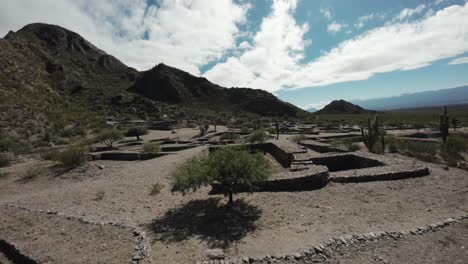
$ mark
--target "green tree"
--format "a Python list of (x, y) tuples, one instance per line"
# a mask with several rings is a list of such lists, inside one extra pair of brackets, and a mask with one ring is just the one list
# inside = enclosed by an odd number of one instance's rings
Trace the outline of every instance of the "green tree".
[(174, 181), (172, 190), (185, 193), (213, 183), (219, 184), (224, 195), (229, 196), (229, 204), (233, 203), (233, 195), (241, 191), (253, 191), (255, 186), (254, 183), (268, 179), (271, 174), (270, 162), (260, 153), (251, 153), (244, 148), (232, 147), (224, 147), (213, 152), (209, 156), (197, 157), (191, 159), (177, 168), (173, 175)]
[(125, 136), (126, 136), (130, 137), (135, 136), (137, 140), (140, 140), (140, 136), (148, 134), (148, 132), (147, 128), (140, 126), (133, 126), (135, 127), (131, 127), (126, 131)]
[(122, 132), (116, 129), (104, 129), (106, 130), (102, 130), (97, 136), (96, 139), (100, 142), (106, 145), (106, 146), (113, 147), (113, 144), (117, 141), (123, 138)]

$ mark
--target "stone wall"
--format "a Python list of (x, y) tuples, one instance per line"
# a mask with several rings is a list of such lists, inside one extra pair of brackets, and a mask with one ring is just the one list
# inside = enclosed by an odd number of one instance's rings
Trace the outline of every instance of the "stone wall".
[[(322, 188), (328, 184), (329, 180), (329, 176), (328, 169), (323, 166), (311, 166), (309, 169), (300, 171), (283, 173), (270, 180), (254, 183), (254, 192), (269, 192), (292, 191), (308, 191)], [(212, 184), (212, 189), (209, 194), (219, 194), (224, 193), (220, 184)], [(246, 186), (239, 186), (236, 190), (236, 192), (249, 192), (251, 189)]]
[(2, 239), (0, 239), (0, 252), (2, 252), (12, 263), (33, 264), (37, 264), (38, 262), (32, 258), (28, 256), (23, 254), (16, 246)]
[(91, 159), (94, 160), (110, 160), (125, 161), (146, 160), (168, 155), (170, 153), (148, 153), (128, 152), (106, 152), (102, 153), (96, 154), (91, 154)]
[(315, 164), (320, 165), (327, 166), (330, 172), (365, 168), (383, 166), (387, 164), (377, 160), (353, 154), (339, 154), (341, 155), (328, 156), (311, 158), (310, 160)]
[(380, 181), (397, 180), (409, 178), (413, 178), (426, 176), (431, 173), (427, 167), (418, 168), (396, 169), (391, 167), (393, 166), (388, 166), (388, 170), (386, 172), (382, 172), (367, 174), (357, 173), (354, 175), (332, 175), (331, 181), (335, 182), (346, 183), (351, 183), (375, 181)]

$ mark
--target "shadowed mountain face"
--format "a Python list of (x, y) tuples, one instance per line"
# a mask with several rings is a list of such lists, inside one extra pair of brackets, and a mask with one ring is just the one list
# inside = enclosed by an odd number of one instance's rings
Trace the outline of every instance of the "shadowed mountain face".
[(327, 105), (322, 109), (315, 112), (317, 114), (356, 114), (371, 113), (375, 113), (375, 111), (369, 110), (367, 110), (357, 105), (355, 105), (344, 100), (336, 100), (334, 101), (333, 101)]
[(57, 100), (68, 101), (111, 116), (119, 115), (150, 114), (169, 108), (190, 113), (197, 110), (232, 113), (250, 113), (263, 115), (295, 116), (306, 113), (295, 106), (281, 101), (269, 93), (263, 91), (250, 89), (226, 89), (210, 82), (204, 78), (196, 77), (178, 69), (161, 64), (148, 71), (140, 72), (125, 65), (114, 57), (99, 49), (79, 35), (61, 27), (47, 24), (29, 24), (17, 32), (9, 32), (4, 39), (0, 39), (0, 72), (2, 76), (0, 80), (0, 89), (7, 95), (28, 90), (32, 101), (38, 100), (43, 97), (57, 97)]

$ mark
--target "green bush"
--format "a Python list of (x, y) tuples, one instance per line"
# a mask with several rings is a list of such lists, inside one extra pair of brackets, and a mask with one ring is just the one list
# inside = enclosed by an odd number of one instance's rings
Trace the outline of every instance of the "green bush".
[(462, 159), (461, 153), (468, 151), (468, 141), (463, 135), (453, 134), (448, 137), (448, 138), (446, 142), (441, 146), (441, 155), (442, 157), (449, 165), (454, 166), (457, 164), (458, 160)]
[(114, 143), (123, 138), (123, 136), (120, 130), (114, 129), (107, 129), (103, 130), (97, 135), (96, 139), (100, 142), (107, 146), (112, 147)]
[(144, 127), (138, 126), (133, 126), (135, 127), (131, 127), (126, 131), (125, 136), (130, 137), (136, 137), (137, 140), (140, 140), (140, 136), (148, 134), (148, 129)]
[(10, 165), (11, 164), (9, 159), (8, 158), (5, 154), (1, 154), (0, 152), (0, 167), (6, 167)]
[(347, 148), (348, 150), (353, 152), (361, 149), (361, 146), (357, 144), (353, 143), (352, 143), (348, 145), (347, 144)]
[(233, 203), (233, 194), (237, 193), (241, 188), (253, 191), (254, 187), (253, 183), (267, 179), (271, 173), (270, 162), (264, 158), (263, 154), (257, 153), (252, 154), (244, 148), (230, 147), (225, 147), (217, 150), (205, 157), (196, 157), (189, 160), (176, 169), (173, 175), (174, 181), (172, 190), (182, 192), (193, 191), (203, 186), (213, 183), (220, 184), (222, 190), (225, 195), (229, 196), (229, 203)]
[(253, 132), (248, 138), (248, 142), (253, 144), (254, 143), (262, 143), (266, 141), (267, 135), (264, 129), (260, 129), (253, 131)]
[(145, 153), (150, 153), (155, 154), (159, 152), (160, 150), (160, 144), (158, 143), (152, 142), (151, 142), (144, 143), (143, 148), (143, 149)]
[(53, 160), (57, 161), (63, 164), (64, 166), (73, 168), (81, 166), (85, 164), (87, 160), (85, 155), (86, 153), (86, 148), (82, 146), (69, 146), (65, 150), (56, 153), (52, 155)]
[(220, 140), (238, 140), (240, 139), (240, 135), (236, 133), (230, 132), (228, 132), (221, 135)]
[(154, 183), (156, 184), (153, 184), (150, 191), (150, 195), (154, 196), (155, 195), (159, 194), (160, 192), (164, 187), (164, 185), (159, 183)]

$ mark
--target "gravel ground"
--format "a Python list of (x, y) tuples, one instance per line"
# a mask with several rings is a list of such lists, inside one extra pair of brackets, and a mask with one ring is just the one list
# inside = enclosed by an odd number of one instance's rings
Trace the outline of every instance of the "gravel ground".
[(403, 238), (384, 240), (380, 240), (376, 242), (364, 242), (360, 244), (354, 244), (350, 246), (345, 246), (334, 252), (325, 259), (318, 259), (314, 262), (312, 259), (292, 260), (287, 261), (283, 260), (277, 261), (278, 264), (290, 264), (295, 263), (299, 264), (312, 263), (328, 263), (337, 264), (358, 263), (362, 264), (379, 263), (395, 263), (402, 264), (406, 263), (410, 264), (417, 263), (433, 264), (440, 263), (464, 264), (468, 259), (468, 219), (462, 222), (453, 224), (435, 232), (430, 232), (419, 235), (411, 235)]
[[(288, 254), (299, 251), (331, 238), (349, 234), (357, 234), (387, 230), (401, 231), (437, 222), (447, 218), (468, 213), (468, 172), (457, 169), (444, 170), (438, 165), (421, 163), (429, 167), (432, 174), (426, 177), (396, 181), (340, 184), (332, 183), (320, 190), (304, 192), (288, 192), (241, 194), (235, 196), (237, 215), (228, 214), (224, 206), (227, 200), (222, 196), (209, 196), (207, 187), (186, 195), (170, 192), (170, 174), (178, 164), (189, 158), (207, 151), (207, 147), (198, 147), (151, 160), (131, 162), (101, 161), (90, 162), (86, 170), (57, 173), (50, 173), (51, 164), (33, 160), (0, 169), (9, 172), (8, 176), (0, 178), (0, 204), (12, 204), (36, 210), (51, 210), (97, 222), (113, 222), (145, 228), (151, 248), (151, 260), (155, 263), (192, 263), (197, 260), (207, 260), (206, 250), (212, 248), (222, 248), (227, 256), (256, 256), (268, 254)], [(25, 224), (7, 225), (2, 221), (0, 225), (0, 238), (4, 236), (3, 230), (8, 231), (8, 239), (13, 242), (22, 241), (32, 255), (38, 254), (36, 250), (51, 251), (58, 247), (71, 248), (85, 242), (96, 249), (104, 242), (112, 249), (122, 249), (119, 236), (111, 233), (103, 237), (90, 236), (81, 238), (81, 234), (95, 232), (87, 225), (70, 224), (67, 228), (68, 240), (56, 240), (59, 236), (54, 225), (47, 225), (42, 230), (40, 242), (27, 241), (24, 233), (27, 228)], [(0, 215), (10, 221), (23, 216), (27, 221), (37, 222), (37, 217), (14, 211), (7, 214), (1, 209)], [(46, 172), (28, 181), (19, 180), (28, 170), (39, 166), (47, 168)], [(76, 251), (57, 251), (53, 257), (61, 261), (63, 256), (74, 257)], [(164, 185), (160, 193), (153, 196), (149, 195), (152, 185), (157, 183)], [(128, 263), (127, 255), (121, 258), (116, 256), (115, 263)], [(40, 220), (54, 223), (55, 217)], [(396, 156), (411, 162), (409, 158)]]

